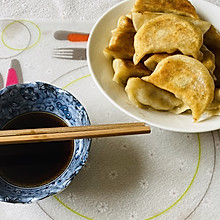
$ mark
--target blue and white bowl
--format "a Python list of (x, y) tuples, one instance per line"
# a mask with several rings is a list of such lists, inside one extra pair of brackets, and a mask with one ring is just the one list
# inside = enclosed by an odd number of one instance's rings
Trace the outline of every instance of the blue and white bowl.
[[(89, 117), (85, 109), (79, 101), (72, 95), (68, 92), (49, 84), (38, 82), (32, 83), (12, 85), (0, 90), (0, 128), (1, 128), (12, 119), (21, 114), (31, 112), (45, 112), (54, 114), (64, 120), (68, 126), (79, 126), (90, 125)], [(47, 197), (57, 193), (65, 189), (76, 175), (80, 171), (87, 159), (91, 143), (91, 139), (78, 139), (74, 141), (74, 153), (71, 161), (63, 173), (54, 180), (47, 184), (38, 187), (28, 188), (21, 187), (10, 184), (0, 177), (0, 201), (14, 203), (30, 203)]]

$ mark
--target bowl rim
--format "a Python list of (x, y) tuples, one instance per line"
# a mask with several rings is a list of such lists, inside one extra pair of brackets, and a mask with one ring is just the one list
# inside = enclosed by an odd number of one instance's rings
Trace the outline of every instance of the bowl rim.
[[(23, 187), (11, 184), (0, 177), (0, 201), (11, 203), (31, 203), (43, 199), (47, 197), (58, 193), (66, 188), (77, 174), (82, 168), (86, 162), (88, 157), (92, 140), (90, 138), (86, 139), (74, 139), (74, 149), (71, 160), (63, 172), (53, 180), (45, 184), (39, 186), (33, 187)], [(12, 92), (19, 93), (21, 89), (26, 88), (32, 88), (36, 91), (39, 91), (39, 94), (47, 92), (45, 100), (49, 99), (53, 101), (63, 101), (63, 105), (68, 104), (67, 106), (69, 111), (73, 117), (71, 118), (66, 118), (66, 115), (61, 112), (64, 115), (62, 116), (55, 113), (51, 110), (28, 111), (24, 112), (24, 113), (35, 112), (44, 112), (55, 115), (65, 122), (67, 126), (90, 125), (90, 120), (87, 111), (77, 98), (67, 91), (50, 84), (42, 82), (35, 82), (31, 83), (26, 83), (11, 85), (0, 90), (0, 98)], [(9, 119), (8, 119), (6, 123), (19, 115), (24, 114), (23, 112)], [(27, 106), (31, 103), (27, 101), (23, 101)], [(32, 105), (36, 104), (36, 100), (32, 100)], [(58, 97), (54, 96), (55, 92)], [(6, 103), (9, 100), (5, 100)], [(76, 116), (77, 118), (73, 118)]]

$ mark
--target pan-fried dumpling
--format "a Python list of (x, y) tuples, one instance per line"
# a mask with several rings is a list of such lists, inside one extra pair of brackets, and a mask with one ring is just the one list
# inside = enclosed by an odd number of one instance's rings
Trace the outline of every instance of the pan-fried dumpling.
[(146, 54), (157, 53), (164, 53), (162, 52), (170, 53), (174, 53), (175, 51), (179, 51), (186, 55), (192, 56), (196, 59), (201, 59), (202, 53), (199, 51), (203, 43), (203, 35), (201, 29), (197, 27), (188, 21), (184, 19), (179, 16), (172, 14), (165, 14), (160, 16), (159, 16), (142, 25), (136, 34), (134, 38), (134, 44), (135, 52), (133, 60), (136, 65)]
[(154, 54), (151, 56), (145, 61), (144, 60), (144, 64), (149, 70), (154, 71), (158, 63), (162, 60), (168, 57), (168, 56), (172, 56), (169, 54), (165, 53), (161, 53), (159, 54)]
[(220, 102), (220, 88), (216, 88), (215, 91), (214, 97), (214, 101)]
[(205, 112), (207, 114), (211, 116), (216, 115), (220, 115), (220, 88), (216, 88), (215, 91), (214, 99), (213, 101), (208, 107)]
[(115, 74), (114, 72), (113, 81), (114, 81), (119, 84), (125, 86), (127, 82), (128, 78), (136, 76), (137, 77), (141, 77), (146, 76), (151, 74), (151, 72), (144, 64), (140, 63), (138, 65), (134, 65), (134, 63), (130, 60), (115, 59), (114, 61), (113, 59), (113, 67)]
[(135, 32), (131, 19), (125, 16), (121, 16), (118, 21), (117, 28), (111, 31), (112, 35), (112, 36), (110, 40), (109, 46), (107, 47), (103, 50), (104, 55), (108, 58), (112, 58), (128, 59), (132, 59), (134, 54), (134, 47), (133, 45)]
[(128, 32), (128, 30), (132, 32), (136, 32), (135, 31), (132, 20), (126, 16), (125, 15), (121, 15), (123, 16), (119, 17), (117, 24), (117, 27), (120, 28), (126, 29)]
[(208, 22), (203, 20), (199, 20), (187, 17), (184, 18), (196, 26), (200, 28), (203, 34), (204, 34), (210, 29), (211, 25), (212, 24)]
[(133, 24), (135, 30), (138, 31), (143, 24), (163, 14), (161, 13), (146, 12), (142, 13), (135, 12), (131, 13), (131, 16)]
[[(214, 80), (216, 80), (216, 78), (214, 74), (215, 66), (215, 57), (213, 53), (209, 50), (208, 49), (204, 44), (201, 48), (201, 52), (203, 53), (203, 59), (201, 61), (206, 68), (208, 69)], [(173, 54), (161, 53), (159, 54), (154, 54), (148, 58), (144, 62), (144, 64), (149, 70), (154, 71), (158, 63), (162, 60), (169, 56), (175, 55), (177, 54)]]
[(216, 67), (214, 73), (215, 77), (216, 75), (216, 79), (215, 83), (216, 87), (220, 88), (220, 33), (216, 30), (214, 26), (212, 25), (208, 32), (204, 35), (204, 43), (207, 47), (208, 49), (212, 51), (212, 52), (215, 56), (215, 63)]
[(127, 84), (125, 88), (125, 90), (130, 100), (135, 106), (143, 108), (149, 107), (149, 106), (157, 110), (171, 110), (178, 106), (182, 105), (183, 103), (182, 101), (178, 99), (171, 93), (161, 89), (157, 87), (152, 84), (145, 81), (139, 78), (129, 78)]
[(177, 98), (181, 100), (192, 110), (192, 114), (195, 122), (199, 119), (205, 110), (210, 104), (213, 100), (214, 96), (214, 90), (215, 88), (213, 79), (210, 74), (207, 68), (199, 61), (193, 58), (187, 56), (181, 55), (175, 55), (166, 58), (159, 62), (154, 72), (149, 76), (141, 78), (146, 81), (151, 83), (160, 88), (168, 91), (174, 94)]
[(190, 17), (194, 18), (199, 19), (199, 16), (198, 16), (194, 7), (188, 0), (136, 0), (134, 5), (132, 9), (132, 12), (143, 12), (147, 11), (154, 12), (158, 12), (173, 13)]
[[(133, 25), (135, 30), (138, 31), (143, 24), (159, 16), (164, 15), (164, 13), (160, 13), (150, 12), (139, 13), (135, 12), (136, 13), (132, 13), (132, 17)], [(190, 22), (196, 26), (200, 28), (204, 35), (209, 29), (210, 29), (211, 25), (209, 22), (192, 18), (178, 15), (182, 18)]]
[(208, 69), (214, 80), (216, 80), (216, 78), (214, 74), (215, 66), (215, 56), (204, 44), (201, 48), (201, 52), (203, 53), (203, 60), (201, 61), (206, 68)]
[(132, 58), (134, 54), (134, 49), (133, 45), (134, 37), (135, 33), (131, 32), (125, 32), (121, 31), (123, 32), (118, 32), (112, 36), (110, 44), (107, 48), (105, 48), (103, 52), (106, 57), (109, 58), (114, 57), (112, 58), (128, 59), (132, 59)]

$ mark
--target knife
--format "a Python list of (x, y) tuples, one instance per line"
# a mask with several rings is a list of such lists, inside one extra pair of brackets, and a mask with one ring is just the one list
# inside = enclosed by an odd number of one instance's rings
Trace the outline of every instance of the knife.
[(23, 81), (23, 80), (21, 68), (19, 61), (17, 59), (13, 59), (11, 62), (10, 68), (9, 68), (7, 77), (6, 86), (7, 88), (7, 86), (16, 84), (24, 82)]
[(2, 74), (0, 72), (0, 88), (1, 90), (4, 86)]
[(67, 40), (73, 42), (84, 42), (88, 41), (89, 35), (88, 33), (74, 32), (67, 31), (61, 30), (54, 32), (54, 38), (58, 40)]

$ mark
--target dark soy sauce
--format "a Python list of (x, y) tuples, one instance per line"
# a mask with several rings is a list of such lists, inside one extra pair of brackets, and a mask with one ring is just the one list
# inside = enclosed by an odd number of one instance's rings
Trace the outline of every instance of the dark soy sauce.
[[(61, 142), (51, 142), (31, 143), (25, 144), (5, 145), (0, 146), (0, 176), (8, 182), (14, 185), (25, 187), (34, 187), (42, 185), (48, 183), (53, 180), (61, 174), (66, 169), (69, 164), (71, 160), (73, 155), (74, 147), (73, 141), (63, 141)], [(32, 113), (27, 113), (19, 116), (13, 119), (6, 124), (3, 129), (5, 130), (8, 129), (43, 128), (54, 127), (67, 126), (65, 122), (61, 119), (51, 114), (43, 112), (34, 112)]]

